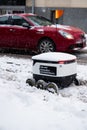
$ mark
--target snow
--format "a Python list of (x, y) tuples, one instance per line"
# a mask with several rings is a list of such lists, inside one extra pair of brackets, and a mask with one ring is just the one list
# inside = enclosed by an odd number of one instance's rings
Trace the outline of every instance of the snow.
[(46, 52), (48, 53), (43, 53), (32, 57), (33, 60), (38, 60), (51, 61), (58, 61), (56, 62), (60, 61), (63, 61), (76, 59), (76, 56), (66, 53), (58, 52)]
[[(30, 86), (26, 84), (26, 79), (32, 77), (32, 60), (28, 57), (25, 56), (25, 58), (20, 55), (18, 55), (20, 56), (8, 54), (10, 55), (1, 54), (0, 57), (0, 130), (87, 130), (87, 84), (85, 85), (75, 86), (73, 83), (70, 87), (59, 90), (59, 95), (55, 94), (53, 94), (45, 90), (41, 90), (34, 87), (30, 87)], [(87, 66), (83, 65), (77, 64), (77, 78), (83, 80), (87, 81)]]
[(56, 27), (61, 29), (70, 30), (71, 30), (71, 26), (64, 25), (58, 24), (56, 25), (52, 25), (52, 27), (56, 28)]

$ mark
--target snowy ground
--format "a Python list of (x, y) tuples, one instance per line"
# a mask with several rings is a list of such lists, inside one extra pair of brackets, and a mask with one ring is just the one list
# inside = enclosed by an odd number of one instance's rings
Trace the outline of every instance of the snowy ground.
[[(62, 89), (64, 90), (59, 90), (59, 95), (53, 94), (48, 92), (44, 90), (36, 89), (38, 88), (28, 86), (25, 82), (27, 78), (31, 77), (32, 75), (32, 63), (31, 59), (30, 59), (25, 56), (27, 58), (23, 58), (22, 56), (17, 57), (13, 55), (7, 55), (3, 54), (5, 55), (0, 55), (0, 130), (87, 130), (87, 86), (85, 85), (76, 86), (73, 84), (68, 88)], [(78, 63), (77, 68), (77, 72), (78, 76), (77, 77), (82, 80), (87, 80), (87, 66), (85, 65), (79, 65)]]

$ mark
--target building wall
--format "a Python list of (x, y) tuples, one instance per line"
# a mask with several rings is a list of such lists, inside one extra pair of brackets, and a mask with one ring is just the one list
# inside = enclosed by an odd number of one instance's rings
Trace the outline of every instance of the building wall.
[(28, 7), (32, 6), (32, 0), (26, 0), (26, 6), (30, 6)]
[(83, 8), (87, 8), (87, 0), (71, 0), (71, 7), (78, 7)]
[(26, 0), (26, 5), (29, 6), (30, 6), (30, 2), (31, 3), (34, 1), (35, 1), (35, 7), (75, 7), (86, 8), (87, 6), (87, 0), (30, 0)]

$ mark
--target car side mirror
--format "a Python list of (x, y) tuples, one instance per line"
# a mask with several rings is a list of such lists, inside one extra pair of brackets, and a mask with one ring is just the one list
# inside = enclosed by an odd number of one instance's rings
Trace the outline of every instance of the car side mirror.
[(31, 28), (30, 27), (28, 23), (23, 23), (22, 26), (27, 28)]

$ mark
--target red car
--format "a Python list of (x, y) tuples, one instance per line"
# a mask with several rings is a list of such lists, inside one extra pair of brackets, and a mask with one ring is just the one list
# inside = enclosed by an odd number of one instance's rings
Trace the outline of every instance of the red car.
[(51, 51), (63, 51), (67, 52), (76, 49), (81, 49), (85, 47), (86, 45), (86, 43), (85, 32), (78, 28), (69, 26), (59, 25), (54, 24), (45, 18), (34, 14), (28, 14), (22, 13), (24, 14), (9, 14), (0, 16), (0, 48), (8, 48), (25, 49), (37, 51), (40, 53)]

